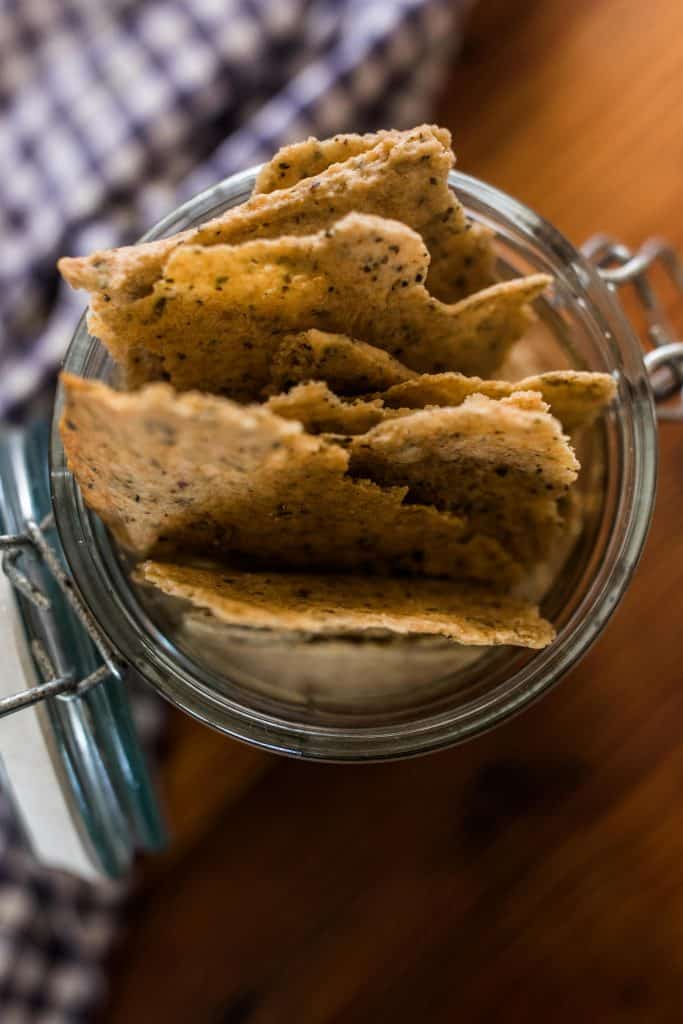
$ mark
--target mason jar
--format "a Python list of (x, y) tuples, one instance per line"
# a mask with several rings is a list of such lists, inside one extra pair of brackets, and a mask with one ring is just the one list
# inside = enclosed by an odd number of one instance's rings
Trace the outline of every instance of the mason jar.
[[(63, 397), (58, 393), (52, 427), (0, 433), (0, 643), (0, 746), (4, 787), (13, 798), (33, 848), (44, 861), (90, 876), (120, 876), (138, 848), (157, 849), (164, 843), (164, 829), (128, 706), (129, 683), (146, 683), (178, 707), (225, 734), (272, 751), (327, 761), (368, 761), (417, 755), (458, 743), (498, 724), (542, 695), (578, 661), (602, 631), (626, 589), (643, 548), (654, 505), (657, 463), (656, 418), (682, 418), (683, 345), (673, 339), (649, 273), (658, 262), (683, 291), (683, 271), (675, 253), (661, 242), (649, 241), (636, 254), (601, 236), (577, 251), (559, 232), (517, 201), (473, 178), (454, 172), (449, 181), (470, 217), (492, 229), (500, 278), (545, 271), (555, 280), (550, 296), (536, 302), (538, 322), (516, 348), (500, 375), (515, 379), (548, 369), (571, 368), (608, 372), (616, 382), (617, 399), (578, 441), (582, 470), (577, 485), (582, 515), (555, 562), (527, 582), (558, 631), (556, 640), (542, 651), (462, 647), (440, 639), (389, 636), (378, 633), (324, 638), (251, 629), (213, 629), (210, 616), (151, 595), (131, 582), (131, 560), (119, 551), (97, 516), (88, 510), (66, 465), (58, 427)], [(228, 178), (172, 213), (142, 239), (154, 240), (196, 225), (249, 198), (259, 168)], [(116, 383), (116, 370), (104, 347), (89, 335), (82, 319), (64, 361), (69, 373)], [(644, 352), (620, 300), (618, 289), (630, 283), (645, 314), (652, 350)]]
[[(680, 347), (664, 334), (646, 272), (652, 260), (661, 259), (672, 270), (672, 253), (654, 244), (636, 256), (604, 239), (596, 241), (582, 254), (537, 214), (493, 187), (457, 172), (449, 181), (470, 218), (492, 228), (500, 278), (542, 272), (553, 276), (552, 294), (536, 303), (538, 323), (516, 348), (506, 371), (512, 378), (547, 369), (571, 368), (609, 373), (616, 383), (617, 398), (580, 440), (582, 524), (556, 571), (535, 582), (543, 596), (542, 611), (555, 625), (558, 637), (548, 648), (533, 652), (510, 647), (474, 649), (431, 638), (400, 638), (369, 634), (326, 638), (226, 628), (217, 639), (206, 614), (179, 615), (176, 604), (152, 598), (130, 581), (131, 561), (120, 552), (97, 516), (87, 508), (66, 462), (58, 428), (63, 396), (57, 396), (50, 447), (50, 471), (54, 519), (75, 591), (110, 651), (112, 663), (134, 673), (177, 707), (229, 736), (270, 750), (304, 758), (334, 761), (371, 761), (421, 754), (459, 743), (497, 725), (547, 692), (586, 652), (604, 628), (623, 595), (640, 557), (653, 511), (657, 473), (657, 434), (652, 372), (663, 395), (680, 389)], [(193, 227), (248, 199), (259, 168), (230, 177), (173, 212), (142, 239), (153, 240)], [(71, 374), (113, 382), (116, 369), (106, 350), (80, 321), (63, 366)], [(661, 345), (646, 356), (618, 297), (616, 288), (632, 279), (650, 316), (652, 340)]]

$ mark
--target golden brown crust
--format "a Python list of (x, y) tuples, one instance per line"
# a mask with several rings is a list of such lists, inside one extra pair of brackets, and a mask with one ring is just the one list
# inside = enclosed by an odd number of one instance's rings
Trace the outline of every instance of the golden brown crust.
[(519, 568), (495, 540), (485, 537), (463, 538), (463, 523), (456, 517), (429, 507), (403, 504), (405, 488), (386, 488), (347, 475), (348, 453), (338, 446), (305, 434), (299, 425), (258, 406), (243, 407), (226, 400), (201, 394), (175, 395), (169, 386), (156, 384), (136, 393), (117, 393), (101, 383), (64, 375), (65, 408), (60, 427), (70, 470), (75, 474), (87, 504), (99, 514), (123, 546), (139, 554), (166, 554), (178, 549), (210, 551), (223, 557), (246, 556), (251, 564), (297, 568), (418, 572), (428, 575), (507, 583), (519, 577)]
[(345, 435), (362, 434), (389, 416), (401, 415), (400, 411), (385, 409), (381, 399), (367, 400), (360, 399), (345, 401), (337, 396), (324, 381), (311, 381), (297, 386), (286, 393), (273, 396), (265, 403), (265, 408), (286, 419), (298, 420), (310, 434), (327, 433)]
[(350, 439), (351, 472), (386, 486), (408, 486), (408, 500), (432, 504), (462, 517), (473, 534), (483, 534), (503, 540), (504, 546), (525, 564), (545, 556), (563, 520), (557, 505), (576, 478), (579, 465), (559, 423), (549, 413), (537, 392), (521, 392), (499, 401), (475, 394), (456, 407), (433, 408), (386, 420), (366, 433)]
[(115, 359), (125, 367), (128, 387), (144, 384), (150, 363), (140, 355), (152, 352), (164, 362), (163, 377), (180, 390), (196, 389), (222, 393), (242, 401), (257, 398), (269, 381), (271, 361), (285, 334), (313, 327), (363, 339), (387, 351), (411, 369), (423, 372), (455, 371), (490, 374), (531, 320), (530, 302), (544, 290), (550, 279), (543, 274), (503, 282), (449, 307), (430, 296), (423, 284), (429, 257), (419, 236), (401, 223), (353, 213), (317, 235), (252, 241), (235, 246), (179, 246), (169, 255), (164, 276), (151, 293), (133, 301), (113, 302), (96, 293), (91, 302), (90, 330), (108, 346)]
[(343, 335), (313, 329), (284, 337), (273, 358), (268, 392), (274, 394), (287, 390), (294, 385), (314, 380), (325, 381), (338, 396), (365, 395), (371, 392), (383, 391), (416, 375), (381, 348)]
[(600, 413), (613, 399), (616, 393), (615, 381), (607, 374), (568, 370), (561, 370), (535, 375), (513, 383), (500, 380), (485, 380), (456, 373), (430, 374), (415, 376), (411, 380), (394, 385), (380, 394), (384, 403), (394, 408), (423, 408), (429, 406), (455, 406), (460, 404), (470, 395), (478, 393), (497, 400), (524, 391), (538, 391), (553, 413), (568, 433), (591, 424)]
[[(262, 194), (285, 188), (290, 188), (302, 180), (320, 175), (332, 165), (345, 162), (351, 158), (370, 151), (380, 142), (390, 140), (397, 145), (410, 133), (393, 130), (381, 130), (375, 133), (357, 134), (339, 134), (325, 140), (319, 140), (313, 137), (282, 147), (260, 171), (255, 184), (254, 194)], [(415, 130), (433, 135), (446, 151), (451, 149), (451, 135), (448, 130), (435, 125), (423, 125)]]
[[(289, 189), (269, 195), (254, 194), (248, 201), (199, 226), (166, 239), (95, 253), (88, 257), (62, 259), (59, 264), (60, 271), (72, 286), (95, 292), (106, 291), (112, 300), (146, 294), (161, 277), (169, 254), (180, 244), (203, 245), (226, 244), (235, 245), (258, 238), (275, 238), (283, 234), (300, 235), (318, 232), (351, 211), (361, 211), (399, 220), (416, 227), (453, 209), (449, 217), (464, 225), (464, 216), (445, 184), (454, 157), (443, 141), (443, 134), (423, 126), (408, 132), (386, 133), (374, 143), (369, 152), (329, 169), (315, 179), (299, 182)], [(428, 183), (435, 176), (439, 183), (436, 188)]]
[(340, 163), (326, 164), (318, 175), (297, 180), (290, 187), (266, 194), (256, 194), (247, 202), (198, 227), (158, 241), (94, 253), (84, 258), (62, 258), (58, 269), (73, 288), (84, 288), (103, 302), (119, 303), (148, 295), (163, 276), (167, 259), (178, 245), (238, 244), (252, 239), (307, 234), (319, 231), (354, 210), (401, 221), (423, 233), (428, 246), (433, 246), (431, 291), (444, 301), (453, 302), (492, 282), (492, 253), (487, 232), (470, 224), (446, 182), (454, 159), (450, 147), (450, 136), (445, 130), (425, 125), (406, 132), (385, 132), (363, 138), (350, 157)]
[[(431, 187), (427, 191), (432, 193), (427, 203), (421, 202), (415, 214), (383, 211), (382, 215), (402, 220), (421, 234), (432, 257), (426, 282), (430, 293), (444, 302), (452, 303), (493, 283), (495, 263), (491, 231), (482, 225), (471, 222), (465, 217), (454, 193), (444, 194), (447, 169), (433, 165), (424, 179)], [(374, 134), (360, 135), (340, 135), (321, 141), (313, 138), (284, 147), (262, 169), (257, 179), (255, 191), (263, 193), (290, 187), (303, 181), (321, 175), (330, 167), (371, 152), (380, 142), (399, 147), (409, 133), (393, 131), (382, 131)], [(451, 152), (451, 137), (448, 131), (437, 126), (422, 125), (415, 131), (435, 137), (446, 152)], [(368, 207), (356, 206), (360, 212), (375, 212)], [(438, 209), (434, 209), (433, 199), (438, 195)]]
[(199, 568), (147, 561), (137, 570), (137, 579), (209, 612), (221, 623), (273, 630), (299, 631), (321, 635), (363, 634), (370, 630), (381, 630), (396, 634), (445, 636), (461, 644), (474, 645), (511, 644), (540, 649), (552, 641), (555, 632), (532, 604), (507, 598), (470, 586), (465, 587), (443, 581), (330, 575), (239, 572), (219, 566)]

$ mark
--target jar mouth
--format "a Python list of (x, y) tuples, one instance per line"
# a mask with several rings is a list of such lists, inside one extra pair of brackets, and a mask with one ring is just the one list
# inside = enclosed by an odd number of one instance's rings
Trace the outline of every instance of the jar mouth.
[[(461, 676), (447, 700), (382, 716), (318, 715), (313, 721), (304, 707), (278, 706), (277, 700), (248, 699), (245, 688), (229, 694), (216, 687), (216, 678), (179, 648), (151, 618), (129, 581), (116, 547), (96, 515), (88, 510), (68, 469), (58, 427), (63, 397), (58, 389), (51, 439), (51, 486), (55, 518), (65, 556), (79, 592), (118, 654), (167, 699), (200, 720), (233, 737), (271, 750), (306, 758), (333, 761), (368, 761), (410, 756), (452, 745), (489, 729), (517, 713), (553, 686), (585, 653), (601, 633), (622, 596), (637, 565), (646, 538), (654, 506), (658, 450), (654, 408), (640, 345), (613, 292), (603, 282), (597, 270), (552, 226), (514, 198), (470, 176), (453, 171), (449, 181), (470, 217), (493, 227), (504, 261), (519, 272), (547, 271), (556, 278), (556, 315), (579, 324), (583, 347), (576, 359), (588, 368), (610, 371), (616, 380), (618, 396), (602, 427), (606, 462), (605, 499), (589, 552), (585, 552), (582, 574), (571, 593), (557, 595), (553, 606), (559, 634), (551, 646), (532, 654), (501, 648), (478, 668), (481, 685), (468, 690)], [(259, 168), (253, 168), (225, 180), (172, 212), (143, 237), (142, 241), (158, 239), (201, 222), (249, 198)], [(93, 379), (105, 375), (109, 357), (101, 344), (88, 335), (83, 317), (70, 344), (63, 366), (68, 372)]]

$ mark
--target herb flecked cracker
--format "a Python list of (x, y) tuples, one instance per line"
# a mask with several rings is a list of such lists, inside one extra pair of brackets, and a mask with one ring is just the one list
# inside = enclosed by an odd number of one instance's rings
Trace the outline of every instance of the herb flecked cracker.
[(169, 386), (157, 383), (135, 393), (118, 393), (100, 383), (63, 374), (66, 403), (60, 427), (68, 462), (88, 505), (98, 513), (122, 545), (135, 553), (164, 555), (179, 549), (246, 557), (250, 563), (291, 568), (400, 571), (504, 583), (518, 579), (520, 568), (493, 537), (463, 535), (463, 523), (456, 517), (426, 506), (402, 504), (407, 488), (385, 488), (347, 475), (349, 456), (342, 448), (305, 434), (298, 423), (285, 420), (260, 406), (242, 407), (224, 399), (194, 393), (177, 396)]
[(311, 380), (271, 397), (265, 406), (284, 418), (297, 420), (312, 434), (329, 433), (344, 435), (362, 434), (383, 421), (409, 415), (416, 410), (448, 406), (460, 406), (470, 395), (482, 395), (489, 398), (498, 399), (534, 393), (548, 404), (550, 413), (559, 421), (566, 432), (572, 432), (591, 424), (615, 394), (616, 389), (613, 379), (605, 374), (570, 371), (554, 371), (521, 380), (513, 384), (505, 381), (487, 381), (454, 373), (417, 376), (407, 382), (370, 397), (339, 396), (324, 380)]
[[(389, 130), (381, 130), (375, 133), (357, 134), (338, 134), (322, 141), (314, 137), (285, 145), (259, 170), (254, 189), (255, 194), (263, 194), (294, 186), (303, 179), (317, 176), (334, 164), (345, 162), (349, 159), (372, 150), (380, 140), (400, 137), (405, 133)], [(428, 130), (440, 141), (445, 150), (451, 148), (451, 138), (449, 130), (434, 126), (428, 126)]]
[(414, 377), (416, 372), (410, 370), (381, 348), (341, 335), (312, 329), (287, 336), (283, 339), (272, 360), (268, 392), (278, 393), (298, 384), (316, 380), (325, 381), (337, 395), (364, 395), (371, 392), (382, 391)]
[[(58, 265), (64, 277), (74, 288), (83, 288), (91, 293), (90, 330), (95, 336), (107, 321), (105, 306), (114, 307), (148, 295), (168, 272), (167, 263), (172, 252), (180, 245), (240, 244), (251, 239), (310, 234), (323, 229), (353, 210), (401, 221), (419, 230), (432, 221), (439, 224), (466, 247), (462, 254), (443, 254), (438, 257), (447, 261), (445, 271), (455, 279), (465, 274), (460, 287), (445, 297), (451, 302), (491, 282), (490, 272), (479, 268), (476, 245), (470, 253), (470, 226), (445, 181), (454, 159), (448, 131), (424, 125), (410, 131), (382, 133), (369, 148), (344, 163), (328, 167), (312, 180), (300, 180), (290, 188), (256, 196), (199, 227), (165, 239), (96, 253), (84, 258), (63, 258)], [(133, 376), (133, 385), (152, 378)], [(437, 238), (441, 246), (444, 232), (440, 232)]]
[(534, 391), (539, 393), (554, 415), (568, 432), (590, 425), (616, 395), (615, 381), (607, 374), (581, 371), (563, 370), (548, 372), (525, 378), (513, 383), (500, 380), (485, 380), (456, 373), (421, 375), (397, 384), (382, 392), (381, 397), (386, 405), (396, 408), (423, 408), (427, 406), (455, 406), (461, 404), (469, 395), (480, 394), (496, 399), (507, 397), (519, 392)]
[(473, 532), (497, 537), (523, 562), (544, 556), (563, 522), (556, 500), (565, 496), (577, 476), (579, 465), (558, 421), (550, 415), (538, 392), (521, 392), (498, 401), (476, 394), (455, 407), (432, 408), (385, 421), (364, 434), (351, 439), (351, 471), (387, 486), (409, 486), (408, 500), (429, 503), (465, 518)]
[[(431, 256), (427, 282), (430, 293), (444, 302), (452, 303), (491, 284), (494, 279), (494, 257), (491, 232), (482, 225), (470, 221), (452, 191), (447, 188), (447, 170), (443, 167), (431, 166), (428, 177), (432, 193), (438, 189), (438, 208), (434, 209), (434, 193), (429, 204), (421, 200), (417, 215), (410, 217), (385, 212), (384, 216), (395, 216), (421, 233)], [(398, 144), (407, 133), (393, 131), (381, 131), (375, 134), (357, 135), (353, 134), (341, 135), (322, 141), (312, 138), (283, 147), (261, 170), (257, 178), (255, 191), (263, 194), (290, 187), (303, 181), (320, 175), (333, 165), (345, 164), (355, 157), (357, 164), (381, 142)], [(447, 151), (451, 152), (451, 136), (447, 130), (433, 126), (423, 126), (416, 131), (432, 133)]]
[(222, 623), (274, 630), (292, 630), (321, 635), (362, 634), (370, 630), (381, 630), (396, 634), (442, 635), (464, 645), (509, 644), (537, 648), (547, 645), (554, 637), (554, 630), (540, 615), (535, 605), (494, 594), (482, 589), (434, 580), (361, 577), (357, 576), (241, 572), (218, 566), (203, 568), (147, 561), (136, 572), (136, 579), (208, 611)]
[[(161, 376), (180, 390), (200, 389), (242, 400), (255, 399), (269, 382), (271, 361), (284, 334), (313, 327), (358, 337), (385, 349), (411, 369), (424, 372), (454, 371), (489, 374), (533, 318), (529, 304), (551, 280), (543, 274), (500, 283), (449, 307), (430, 296), (423, 284), (429, 257), (420, 236), (401, 223), (352, 213), (330, 228), (315, 235), (252, 241), (236, 246), (179, 246), (169, 255), (164, 276), (146, 296), (125, 303), (93, 301), (90, 329), (108, 346), (116, 361), (126, 366), (130, 385), (143, 383), (151, 357), (162, 362)], [(135, 372), (142, 367), (142, 380)]]
[(285, 393), (273, 396), (265, 403), (265, 408), (282, 417), (299, 421), (311, 434), (330, 433), (344, 435), (362, 434), (389, 416), (397, 416), (398, 411), (385, 409), (381, 399), (367, 400), (360, 399), (345, 401), (339, 397), (322, 381), (311, 381), (297, 386)]

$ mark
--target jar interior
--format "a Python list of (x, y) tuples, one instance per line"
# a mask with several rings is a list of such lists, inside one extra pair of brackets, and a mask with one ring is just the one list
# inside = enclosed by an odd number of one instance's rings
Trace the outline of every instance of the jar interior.
[[(97, 517), (88, 512), (67, 469), (57, 435), (53, 448), (56, 512), (68, 558), (76, 518), (81, 556), (84, 543), (103, 576), (116, 619), (113, 639), (126, 658), (170, 698), (212, 725), (253, 742), (305, 756), (334, 758), (394, 755), (424, 749), (448, 732), (449, 743), (491, 723), (504, 705), (509, 711), (530, 697), (529, 680), (534, 673), (538, 692), (558, 675), (558, 668), (540, 667), (549, 654), (509, 647), (471, 648), (432, 638), (399, 638), (380, 635), (322, 638), (220, 626), (207, 614), (189, 610), (130, 582), (131, 561), (119, 552)], [(498, 376), (513, 380), (548, 369), (590, 369), (614, 374), (620, 400), (578, 439), (577, 452), (582, 467), (576, 487), (582, 510), (580, 529), (526, 587), (558, 630), (555, 649), (565, 645), (584, 621), (613, 538), (613, 525), (625, 505), (624, 476), (635, 401), (650, 402), (637, 361), (625, 367), (619, 339), (590, 297), (589, 282), (573, 248), (539, 222), (520, 223), (520, 206), (510, 216), (500, 206), (501, 196), (457, 174), (451, 180), (470, 217), (493, 229), (500, 279), (536, 272), (549, 273), (555, 281), (548, 296), (535, 302), (538, 321), (512, 353)], [(242, 175), (168, 218), (151, 235), (156, 238), (203, 221), (246, 199), (254, 176)], [(85, 376), (115, 382), (115, 368), (104, 348), (80, 325), (66, 368)], [(78, 559), (70, 559), (76, 579), (96, 614), (103, 604)], [(112, 620), (101, 623), (112, 634)]]
[[(494, 681), (520, 669), (531, 655), (521, 649), (468, 647), (437, 638), (362, 634), (326, 637), (233, 627), (217, 622), (212, 615), (139, 586), (136, 596), (149, 616), (186, 656), (211, 675), (218, 693), (233, 700), (256, 702), (261, 709), (300, 716), (302, 711), (321, 723), (342, 716), (346, 721), (409, 714), (420, 710), (432, 714), (447, 707), (454, 700), (460, 703), (484, 697)], [(524, 594), (542, 603), (542, 612), (560, 628), (572, 611), (604, 511), (606, 474), (605, 424), (599, 421), (577, 438), (577, 452), (582, 468), (576, 488), (581, 521), (547, 563), (539, 567), (524, 586)], [(591, 365), (579, 354), (586, 351), (581, 323), (557, 294), (551, 302), (539, 303), (538, 322), (516, 349), (499, 376), (512, 380), (550, 369), (586, 369)], [(499, 249), (497, 276), (505, 280), (526, 271)]]

